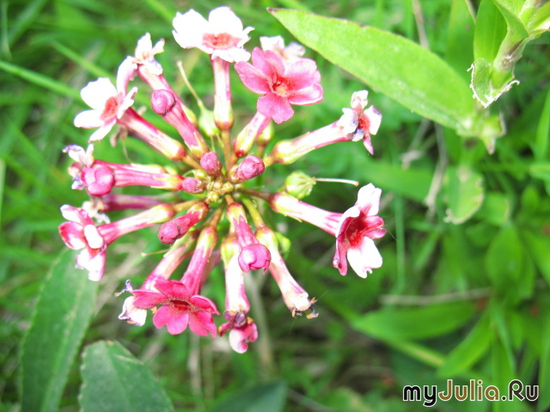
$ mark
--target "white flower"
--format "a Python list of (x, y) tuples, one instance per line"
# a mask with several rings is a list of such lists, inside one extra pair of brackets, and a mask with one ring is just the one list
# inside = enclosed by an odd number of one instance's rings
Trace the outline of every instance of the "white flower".
[(135, 51), (135, 56), (131, 58), (133, 63), (143, 66), (150, 73), (154, 75), (160, 75), (164, 72), (159, 62), (153, 56), (163, 52), (165, 43), (164, 39), (160, 39), (153, 47), (150, 34), (147, 33), (139, 39)]
[(133, 98), (137, 91), (135, 86), (130, 92), (126, 93), (127, 87), (130, 80), (135, 75), (136, 65), (132, 62), (131, 58), (126, 58), (119, 67), (117, 75), (117, 87), (115, 87), (108, 78), (100, 78), (96, 81), (90, 82), (81, 90), (81, 98), (93, 109), (81, 112), (75, 117), (74, 124), (76, 127), (89, 128), (99, 128), (90, 136), (89, 141), (95, 141), (102, 140), (109, 132), (126, 111), (133, 103)]
[(206, 53), (211, 54), (212, 58), (218, 57), (229, 62), (247, 61), (250, 57), (250, 53), (243, 49), (243, 45), (251, 38), (247, 35), (254, 28), (250, 27), (244, 29), (241, 21), (228, 6), (223, 6), (215, 9), (210, 12), (208, 21), (198, 13), (192, 9), (184, 14), (178, 12), (173, 21), (174, 28), (173, 33), (175, 39), (182, 48), (198, 48)]

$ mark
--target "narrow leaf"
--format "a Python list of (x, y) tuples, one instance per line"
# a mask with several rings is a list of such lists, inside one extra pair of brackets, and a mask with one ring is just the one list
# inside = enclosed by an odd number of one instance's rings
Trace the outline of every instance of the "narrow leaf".
[(488, 351), (492, 337), (492, 331), (490, 327), (490, 318), (487, 311), (480, 319), (472, 329), (466, 338), (459, 343), (457, 347), (452, 350), (438, 370), (438, 375), (444, 378), (449, 378), (454, 377), (473, 366), (478, 360), (483, 355)]
[(286, 399), (286, 393), (287, 389), (284, 381), (276, 381), (274, 382), (258, 383), (235, 393), (229, 398), (220, 403), (214, 410), (214, 412), (253, 412), (257, 411), (268, 412), (283, 412)]
[(83, 381), (83, 385), (81, 389), (80, 402), (83, 412), (94, 412), (98, 411), (107, 412), (131, 411), (148, 412), (166, 412), (174, 410), (173, 405), (158, 381), (146, 366), (119, 343), (113, 342), (100, 341), (88, 346), (84, 352), (81, 372)]
[(0, 69), (12, 74), (20, 77), (32, 83), (50, 90), (61, 95), (75, 98), (79, 98), (80, 96), (78, 91), (65, 84), (38, 73), (12, 64), (4, 61), (0, 60)]
[(470, 302), (449, 302), (451, 303), (435, 304), (418, 308), (390, 308), (372, 312), (353, 321), (351, 326), (362, 332), (384, 340), (417, 339), (432, 338), (446, 334), (464, 325), (473, 315), (475, 311), (474, 305)]
[(88, 325), (93, 312), (96, 296), (97, 283), (89, 281), (84, 273), (74, 268), (75, 251), (66, 250), (52, 267), (36, 305), (34, 317), (22, 347), (22, 411), (57, 411), (70, 368)]

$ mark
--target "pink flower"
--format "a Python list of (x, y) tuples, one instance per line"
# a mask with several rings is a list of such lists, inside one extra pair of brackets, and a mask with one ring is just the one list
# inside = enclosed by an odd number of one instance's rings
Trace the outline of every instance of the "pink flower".
[(59, 225), (59, 232), (65, 244), (72, 249), (82, 251), (76, 256), (77, 268), (85, 269), (89, 271), (88, 279), (96, 281), (103, 277), (106, 259), (107, 243), (99, 232), (93, 220), (84, 210), (68, 205), (64, 205), (61, 208), (62, 216), (69, 221)]
[(206, 336), (210, 333), (214, 338), (216, 334), (216, 326), (212, 319), (213, 314), (219, 314), (215, 305), (210, 299), (200, 295), (194, 294), (190, 287), (180, 281), (172, 280), (160, 279), (156, 280), (155, 287), (158, 291), (144, 290), (133, 290), (134, 297), (133, 306), (137, 308), (148, 309), (160, 306), (155, 312), (153, 319), (154, 326), (160, 329), (166, 324), (169, 333), (174, 335), (181, 333), (189, 326), (192, 331), (198, 335), (202, 336)]
[(198, 13), (192, 9), (184, 14), (178, 12), (173, 21), (174, 28), (173, 33), (175, 39), (182, 48), (190, 48), (194, 47), (198, 48), (204, 52), (210, 54), (212, 58), (218, 57), (228, 62), (245, 61), (249, 59), (250, 53), (243, 49), (243, 45), (251, 38), (247, 35), (254, 28), (250, 27), (244, 29), (241, 21), (228, 6), (223, 6), (215, 9), (210, 12), (208, 21)]
[(293, 116), (294, 112), (290, 105), (307, 105), (321, 102), (323, 98), (323, 90), (320, 84), (320, 74), (313, 60), (304, 58), (298, 59), (286, 65), (280, 56), (269, 50), (265, 52), (256, 47), (252, 54), (252, 64), (245, 62), (236, 63), (235, 68), (244, 84), (255, 93), (262, 94), (257, 103), (258, 112), (273, 119), (277, 124), (289, 119)]
[(373, 240), (385, 236), (386, 230), (382, 228), (384, 221), (378, 215), (381, 189), (377, 188), (371, 183), (359, 189), (358, 199), (355, 205), (342, 214), (336, 234), (336, 251), (333, 262), (334, 267), (338, 269), (342, 275), (346, 275), (347, 271), (346, 257), (354, 271), (361, 277), (365, 278), (368, 273), (372, 273), (372, 269), (382, 267), (382, 258)]
[(241, 312), (233, 313), (226, 311), (223, 316), (229, 321), (220, 326), (219, 331), (221, 337), (229, 331), (229, 342), (232, 349), (238, 353), (243, 353), (247, 351), (249, 342), (253, 342), (257, 340), (258, 336), (257, 326), (253, 320)]
[(364, 90), (353, 93), (351, 101), (351, 108), (344, 108), (342, 116), (336, 124), (342, 128), (345, 133), (349, 134), (353, 133), (352, 141), (357, 141), (362, 140), (368, 152), (373, 155), (373, 148), (370, 136), (376, 134), (381, 124), (382, 116), (380, 112), (373, 106), (366, 108), (368, 101), (368, 91)]
[(136, 65), (131, 60), (131, 58), (127, 58), (119, 67), (117, 75), (117, 86), (115, 87), (108, 78), (100, 78), (96, 81), (90, 82), (81, 90), (81, 96), (85, 103), (89, 105), (92, 109), (81, 112), (74, 118), (74, 124), (76, 127), (89, 128), (100, 128), (90, 136), (89, 141), (95, 141), (102, 140), (109, 132), (126, 111), (133, 103), (134, 96), (137, 92), (137, 87), (132, 88), (130, 92), (126, 93), (127, 87), (130, 80), (135, 74)]

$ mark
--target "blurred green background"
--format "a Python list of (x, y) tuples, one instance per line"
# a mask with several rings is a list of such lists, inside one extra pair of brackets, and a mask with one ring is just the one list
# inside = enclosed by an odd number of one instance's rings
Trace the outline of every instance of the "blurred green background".
[[(474, 378), (504, 390), (512, 378), (541, 386), (538, 402), (438, 402), (435, 411), (544, 410), (550, 405), (550, 204), (550, 162), (547, 149), (550, 114), (548, 34), (530, 42), (514, 69), (519, 83), (491, 106), (490, 113), (502, 115), (507, 133), (496, 140), (495, 153), (489, 154), (481, 140), (460, 138), (455, 132), (425, 119), (309, 50), (306, 55), (316, 60), (323, 79), (324, 101), (317, 105), (297, 108), (293, 120), (275, 127), (275, 141), (295, 137), (338, 119), (354, 91), (369, 88), (369, 100), (383, 113), (382, 127), (373, 140), (375, 154), (372, 158), (359, 143), (343, 143), (320, 149), (291, 165), (271, 167), (265, 183), (275, 191), (290, 172), (298, 169), (317, 177), (352, 179), (364, 184), (372, 182), (383, 190), (381, 213), (389, 233), (378, 242), (385, 264), (364, 280), (351, 273), (343, 278), (332, 266), (334, 239), (315, 227), (278, 216), (271, 217), (292, 244), (286, 258), (290, 270), (311, 296), (317, 296), (317, 319), (291, 318), (274, 283), (258, 273), (251, 314), (261, 325), (261, 340), (251, 345), (247, 354), (232, 353), (224, 339), (198, 338), (187, 332), (175, 337), (152, 326), (133, 327), (117, 319), (123, 300), (113, 296), (129, 277), (138, 285), (158, 262), (160, 255), (141, 256), (162, 250), (153, 229), (123, 237), (110, 249), (106, 277), (100, 282), (92, 321), (84, 336), (84, 346), (101, 340), (118, 341), (155, 374), (177, 410), (418, 411), (422, 402), (402, 402), (403, 385), (436, 385), (442, 391), (448, 378), (461, 385)], [(90, 132), (73, 127), (73, 116), (86, 108), (78, 93), (87, 82), (104, 75), (113, 78), (122, 59), (133, 54), (137, 39), (147, 32), (166, 41), (165, 53), (159, 55), (167, 78), (188, 102), (193, 99), (176, 71), (176, 62), (181, 59), (191, 83), (208, 107), (212, 107), (213, 81), (208, 57), (195, 50), (182, 50), (171, 37), (173, 15), (193, 8), (205, 16), (221, 3), (209, 1), (177, 1), (5, 0), (1, 1), (0, 65), (0, 213), (2, 235), (0, 239), (0, 411), (21, 411), (21, 342), (32, 321), (33, 310), (50, 266), (65, 248), (56, 230), (62, 219), (58, 208), (64, 204), (81, 205), (86, 193), (70, 190), (71, 180), (66, 170), (70, 160), (60, 152), (68, 143), (85, 146)], [(259, 46), (259, 36), (282, 35), (288, 43), (295, 39), (265, 8), (270, 7), (292, 8), (381, 28), (420, 43), (448, 61), (473, 59), (474, 23), (460, 25), (464, 39), (462, 56), (453, 54), (457, 2), (477, 11), (477, 2), (397, 0), (347, 1), (226, 1), (247, 26), (256, 27), (246, 48)], [(356, 201), (356, 188), (335, 183), (318, 183), (306, 202), (341, 213)], [(82, 359), (79, 354), (66, 379), (59, 376), (62, 396), (59, 411), (79, 411), (78, 396), (83, 379), (79, 369)], [(232, 76), (237, 125), (242, 125), (255, 110), (256, 97)], [(222, 270), (215, 270), (204, 293), (222, 306), (224, 297)], [(124, 152), (104, 142), (96, 147), (97, 158), (125, 162)], [(142, 162), (159, 161), (145, 148), (128, 140), (126, 149)]]

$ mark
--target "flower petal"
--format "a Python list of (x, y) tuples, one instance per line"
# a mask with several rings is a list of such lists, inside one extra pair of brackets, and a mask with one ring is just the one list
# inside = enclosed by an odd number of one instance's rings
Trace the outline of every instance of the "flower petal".
[(82, 128), (94, 128), (101, 127), (104, 123), (102, 119), (101, 120), (102, 111), (93, 109), (94, 110), (89, 110), (83, 111), (77, 114), (73, 120), (74, 126)]
[(271, 117), (277, 124), (279, 124), (289, 119), (293, 116), (294, 112), (288, 100), (276, 94), (270, 92), (263, 96), (258, 99), (257, 106), (258, 111), (265, 116)]
[(241, 80), (245, 85), (249, 89), (255, 93), (260, 94), (264, 94), (270, 92), (270, 87), (267, 79), (262, 72), (251, 64), (246, 62), (239, 62), (235, 64), (235, 68)]
[(377, 188), (371, 183), (359, 189), (358, 195), (358, 199), (356, 205), (361, 211), (361, 212), (368, 216), (373, 216), (378, 214), (381, 194), (381, 189)]
[(109, 78), (100, 78), (95, 81), (89, 82), (81, 91), (81, 97), (86, 104), (92, 108), (103, 112), (106, 103), (109, 98), (117, 95), (117, 91), (115, 87), (111, 82)]
[(383, 262), (382, 258), (373, 240), (367, 237), (363, 237), (361, 244), (358, 247), (350, 248), (347, 253), (347, 257), (351, 267), (361, 278), (366, 278), (368, 273), (372, 273), (372, 269), (380, 268)]
[(189, 314), (186, 312), (182, 312), (175, 308), (168, 305), (164, 305), (159, 309), (156, 312), (153, 318), (153, 322), (155, 326), (160, 329), (162, 326), (166, 325), (169, 333), (173, 335), (180, 334), (187, 328), (189, 320)]

